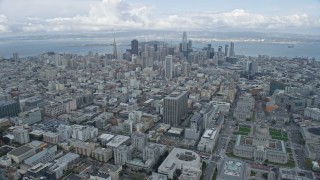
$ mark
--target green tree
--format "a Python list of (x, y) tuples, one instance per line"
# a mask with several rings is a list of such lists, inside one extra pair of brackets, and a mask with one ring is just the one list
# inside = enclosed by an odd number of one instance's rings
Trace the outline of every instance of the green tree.
[(264, 173), (262, 174), (263, 178), (268, 179), (268, 173)]
[(275, 119), (274, 121), (273, 119), (271, 122), (272, 125), (275, 125), (276, 123)]
[(307, 166), (310, 170), (312, 168), (313, 164), (312, 165), (312, 160), (308, 158), (305, 160), (306, 167)]
[(204, 171), (207, 166), (207, 165), (205, 161), (203, 161), (202, 164), (202, 170)]

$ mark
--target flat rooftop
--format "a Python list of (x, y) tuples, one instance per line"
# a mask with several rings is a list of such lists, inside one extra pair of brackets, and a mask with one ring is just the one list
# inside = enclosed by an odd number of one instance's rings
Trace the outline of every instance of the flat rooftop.
[(222, 179), (235, 180), (244, 180), (245, 178), (245, 174), (246, 166), (244, 162), (242, 161), (227, 158), (222, 162), (222, 166), (219, 172), (219, 173), (218, 177)]
[(125, 142), (130, 139), (130, 137), (121, 135), (116, 135), (113, 139), (106, 144), (106, 146), (112, 147), (116, 147), (114, 148), (118, 147)]
[(101, 134), (99, 137), (99, 139), (106, 139), (107, 141), (111, 140), (114, 136), (115, 135), (109, 134), (103, 133), (105, 134)]
[(185, 149), (177, 148), (173, 148), (173, 149), (162, 163), (158, 169), (159, 172), (168, 172), (174, 168), (180, 169), (182, 165), (185, 168), (189, 168), (196, 169), (200, 170), (201, 166), (201, 159), (199, 155), (193, 151)]
[(9, 152), (8, 154), (15, 156), (20, 156), (26, 153), (35, 149), (35, 148), (32, 147), (28, 145), (24, 145), (24, 146), (19, 147)]
[(167, 96), (166, 95), (166, 99), (179, 99), (179, 98), (187, 93), (187, 91), (175, 91), (173, 92)]

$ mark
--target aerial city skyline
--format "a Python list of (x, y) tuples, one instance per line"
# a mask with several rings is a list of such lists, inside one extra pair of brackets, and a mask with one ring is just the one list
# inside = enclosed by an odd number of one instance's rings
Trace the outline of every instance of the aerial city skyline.
[(158, 0), (27, 0), (0, 0), (0, 180), (8, 180), (75, 180), (259, 180), (320, 180), (320, 4), (318, 0), (303, 1), (293, 0), (271, 1), (237, 0), (216, 1), (204, 0), (199, 2)]

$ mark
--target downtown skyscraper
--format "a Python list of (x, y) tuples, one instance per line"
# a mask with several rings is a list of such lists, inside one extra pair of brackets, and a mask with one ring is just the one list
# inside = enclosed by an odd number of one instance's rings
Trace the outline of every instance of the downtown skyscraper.
[(188, 48), (188, 46), (187, 33), (185, 32), (183, 32), (182, 41), (182, 52), (187, 52)]
[(165, 57), (165, 79), (167, 80), (171, 80), (173, 77), (173, 59), (172, 55), (169, 55)]
[(230, 47), (230, 51), (229, 55), (230, 57), (234, 57), (235, 55), (234, 47), (234, 43), (232, 42), (231, 41)]
[(113, 50), (113, 58), (115, 59), (119, 58), (118, 57), (117, 47), (116, 42), (114, 37)]
[(139, 52), (138, 47), (139, 45), (138, 40), (135, 39), (131, 41), (131, 55), (136, 54), (134, 55), (138, 55)]

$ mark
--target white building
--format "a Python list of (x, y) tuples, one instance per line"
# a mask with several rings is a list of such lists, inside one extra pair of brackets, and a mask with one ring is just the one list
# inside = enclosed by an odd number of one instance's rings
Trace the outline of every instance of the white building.
[(284, 141), (271, 139), (270, 136), (268, 128), (263, 125), (256, 125), (254, 132), (254, 137), (239, 135), (237, 135), (237, 139), (233, 150), (233, 155), (238, 156), (246, 158), (252, 158), (255, 162), (259, 163), (263, 163), (267, 160), (270, 162), (286, 164), (287, 163), (289, 159), (288, 155), (286, 151), (286, 147)]
[(198, 144), (197, 149), (199, 151), (205, 152), (208, 153), (212, 153), (215, 145), (219, 136), (218, 130), (216, 129), (209, 129), (205, 131), (201, 138), (201, 139)]
[(91, 156), (93, 151), (95, 150), (95, 144), (93, 143), (89, 143), (78, 141), (80, 142), (77, 142), (74, 144), (75, 152), (78, 154), (86, 156)]
[(138, 150), (142, 152), (147, 144), (147, 135), (143, 133), (135, 132), (137, 133), (133, 133), (132, 138), (132, 144), (136, 150)]
[(305, 108), (304, 112), (304, 116), (310, 118), (314, 120), (320, 121), (320, 109), (318, 108), (312, 108), (306, 107), (308, 108)]
[(19, 143), (21, 144), (25, 144), (30, 142), (29, 134), (28, 130), (27, 130), (23, 128), (17, 128), (13, 131), (14, 141)]
[(57, 131), (59, 134), (59, 140), (60, 142), (63, 141), (67, 140), (71, 138), (73, 132), (72, 127), (67, 125), (61, 124), (60, 124), (57, 129)]
[(125, 165), (126, 162), (130, 160), (131, 160), (131, 150), (129, 146), (121, 146), (117, 147), (114, 151), (114, 161), (115, 165)]
[(104, 162), (108, 162), (112, 157), (112, 153), (113, 153), (111, 149), (104, 148), (98, 147), (100, 148), (96, 148), (92, 153), (92, 157), (100, 161)]
[(12, 164), (12, 160), (11, 157), (10, 157), (6, 155), (5, 155), (1, 157), (0, 158), (0, 165), (5, 166), (6, 167), (11, 165)]
[(14, 149), (8, 153), (7, 152), (8, 157), (12, 158), (13, 161), (17, 163), (19, 163), (28, 158), (34, 155), (35, 153), (36, 155), (36, 149), (30, 145), (26, 144), (26, 145), (19, 147), (15, 149)]
[(59, 134), (57, 133), (51, 132), (47, 132), (43, 134), (43, 141), (48, 142), (53, 144), (57, 144), (59, 141)]
[(116, 135), (116, 136), (112, 138), (113, 139), (109, 141), (106, 145), (106, 147), (113, 150), (119, 147), (120, 146), (125, 144), (130, 138), (131, 137), (120, 135)]
[(235, 108), (233, 116), (238, 120), (244, 121), (245, 120), (248, 118), (252, 118), (253, 114), (254, 104), (255, 106), (255, 101), (251, 94), (250, 94), (247, 93), (240, 96), (238, 101), (237, 104), (236, 108)]
[(110, 134), (108, 134), (104, 133), (100, 135), (98, 139), (100, 140), (101, 145), (105, 146), (112, 138), (113, 140), (114, 135)]
[(72, 126), (72, 138), (75, 139), (83, 141), (86, 141), (97, 136), (98, 134), (98, 129), (94, 127), (90, 126), (73, 125)]
[(178, 169), (182, 171), (182, 175), (194, 177), (192, 178), (196, 179), (200, 178), (201, 172), (201, 159), (199, 155), (193, 151), (179, 148), (173, 148), (172, 150), (167, 157), (162, 163), (158, 169), (158, 173), (166, 175), (170, 178), (172, 179), (175, 172)]

